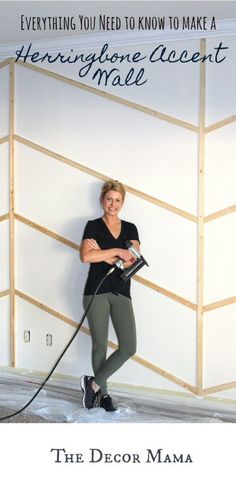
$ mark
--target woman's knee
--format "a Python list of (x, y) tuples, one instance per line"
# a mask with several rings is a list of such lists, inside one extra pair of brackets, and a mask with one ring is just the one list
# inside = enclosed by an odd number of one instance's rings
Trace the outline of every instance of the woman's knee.
[(93, 343), (92, 345), (92, 349), (94, 353), (98, 354), (102, 354), (102, 355), (107, 353), (107, 343), (105, 342), (101, 342), (99, 343)]
[(136, 341), (128, 346), (124, 347), (123, 346), (119, 348), (120, 351), (126, 360), (130, 358), (134, 355), (135, 355), (137, 349), (136, 348)]

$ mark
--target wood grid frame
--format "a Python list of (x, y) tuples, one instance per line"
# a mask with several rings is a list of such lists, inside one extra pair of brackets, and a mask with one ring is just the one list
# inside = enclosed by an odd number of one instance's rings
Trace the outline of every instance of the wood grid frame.
[[(136, 110), (178, 126), (198, 134), (198, 179), (199, 187), (198, 191), (199, 207), (197, 216), (191, 214), (162, 201), (130, 186), (125, 184), (126, 190), (131, 194), (141, 198), (197, 224), (198, 228), (198, 266), (197, 289), (197, 303), (189, 301), (174, 293), (138, 275), (134, 277), (136, 281), (165, 296), (172, 299), (196, 312), (197, 316), (197, 387), (193, 386), (154, 364), (136, 355), (131, 358), (139, 364), (144, 366), (187, 390), (198, 395), (207, 395), (236, 387), (236, 381), (217, 385), (213, 387), (203, 388), (203, 321), (204, 313), (227, 305), (236, 303), (236, 295), (232, 297), (206, 305), (204, 305), (204, 224), (236, 211), (236, 204), (207, 216), (204, 215), (205, 187), (204, 183), (205, 161), (205, 134), (212, 132), (236, 121), (236, 115), (232, 115), (227, 118), (207, 127), (205, 125), (206, 68), (204, 63), (199, 68), (200, 93), (199, 98), (199, 125), (197, 126), (125, 99), (78, 82), (45, 69), (27, 63), (17, 62), (21, 66), (62, 82)], [(65, 315), (21, 292), (15, 286), (15, 237), (14, 228), (15, 220), (19, 221), (58, 241), (63, 243), (79, 252), (79, 245), (35, 222), (18, 214), (15, 210), (14, 163), (14, 142), (16, 141), (43, 154), (54, 158), (58, 161), (73, 167), (102, 181), (111, 178), (57, 153), (15, 134), (14, 130), (15, 110), (15, 59), (8, 59), (0, 64), (0, 69), (9, 65), (10, 82), (9, 121), (9, 135), (0, 138), (0, 144), (9, 143), (9, 168), (10, 174), (9, 193), (10, 197), (9, 208), (9, 213), (0, 216), (0, 222), (9, 220), (10, 258), (10, 288), (0, 292), (0, 297), (10, 296), (10, 328), (11, 366), (15, 367), (15, 297), (19, 297), (48, 313), (74, 327), (78, 324)], [(200, 43), (200, 51), (205, 52), (206, 40), (202, 39)], [(109, 341), (109, 347), (116, 348), (116, 344)], [(89, 330), (83, 327), (82, 331), (89, 335)]]

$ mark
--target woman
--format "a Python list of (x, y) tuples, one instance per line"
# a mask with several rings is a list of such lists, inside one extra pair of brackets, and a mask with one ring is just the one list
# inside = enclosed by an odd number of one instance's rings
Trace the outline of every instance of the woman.
[[(136, 352), (136, 334), (135, 323), (130, 293), (130, 280), (124, 283), (117, 268), (104, 281), (93, 301), (87, 316), (92, 339), (92, 362), (94, 373), (94, 377), (84, 375), (81, 379), (81, 385), (83, 393), (83, 406), (89, 409), (97, 405), (99, 398), (101, 407), (108, 411), (116, 410), (107, 391), (107, 379), (122, 366), (124, 362)], [(125, 187), (117, 181), (109, 180), (103, 184), (100, 197), (100, 202), (104, 212), (102, 217), (88, 222), (85, 228), (82, 241), (80, 254), (82, 263), (90, 263), (90, 269), (84, 291), (83, 304), (86, 309), (100, 281), (118, 259), (122, 259), (125, 269), (130, 266), (137, 260), (132, 253), (125, 248), (125, 241), (130, 240), (139, 252), (139, 238), (136, 226), (119, 218), (119, 214), (124, 202), (125, 194)], [(109, 318), (110, 316), (118, 339), (118, 349), (107, 358), (107, 347)]]

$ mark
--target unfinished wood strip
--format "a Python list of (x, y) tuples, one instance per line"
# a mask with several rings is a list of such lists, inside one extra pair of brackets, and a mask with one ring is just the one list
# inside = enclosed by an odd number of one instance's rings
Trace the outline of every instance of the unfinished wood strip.
[(202, 391), (202, 395), (208, 395), (223, 391), (231, 389), (236, 387), (236, 381), (232, 381), (224, 384), (214, 386), (206, 388), (205, 387)]
[(7, 220), (9, 220), (9, 213), (5, 214), (0, 216), (0, 222)]
[(26, 62), (18, 61), (17, 64), (21, 66), (57, 80), (83, 90), (117, 103), (133, 109), (144, 113), (156, 118), (166, 121), (169, 123), (185, 128), (192, 131), (196, 132), (198, 131), (198, 127), (190, 123), (173, 117), (162, 113), (150, 108), (107, 92), (71, 79), (44, 68), (38, 67)]
[(196, 216), (167, 203), (162, 201), (147, 194), (137, 190), (125, 184), (125, 189), (132, 194), (141, 198), (160, 207), (185, 218), (196, 223), (198, 221)]
[(165, 296), (170, 298), (181, 304), (186, 306), (191, 309), (196, 311), (197, 309), (197, 304), (192, 303), (192, 302), (187, 300), (176, 294), (163, 288), (152, 282), (138, 275), (134, 275), (133, 279), (142, 284), (153, 290), (162, 294)]
[[(189, 390), (194, 393), (196, 393), (196, 388), (175, 376), (157, 366), (150, 362), (137, 355), (131, 357), (134, 361), (148, 369), (158, 374), (184, 388)], [(79, 323), (58, 312), (20, 291), (16, 289), (15, 293), (17, 296), (23, 299), (33, 305), (50, 314), (55, 317), (76, 328)], [(110, 340), (108, 342), (108, 346), (113, 349), (117, 349), (118, 346)], [(86, 327), (82, 326), (80, 330), (85, 334), (90, 335), (90, 331)]]
[[(186, 299), (172, 292), (167, 290), (160, 286), (138, 275), (134, 275), (133, 279), (145, 286), (170, 298), (181, 304), (186, 306), (193, 310), (197, 311), (197, 305)], [(14, 215), (15, 219), (25, 224), (58, 241), (63, 243), (72, 248), (80, 252), (80, 245), (75, 243), (68, 239), (46, 228), (41, 225), (36, 223), (31, 220), (20, 215), (16, 213)], [(236, 296), (231, 298), (230, 298), (207, 305), (203, 309), (204, 312), (229, 304), (236, 302)], [(4, 215), (7, 217), (9, 215)], [(0, 219), (1, 222), (1, 216)]]
[(236, 115), (233, 115), (229, 117), (215, 123), (211, 125), (206, 127), (205, 130), (206, 133), (209, 133), (221, 128), (232, 123), (236, 122)]
[(236, 205), (231, 205), (233, 206), (228, 207), (213, 213), (209, 215), (205, 216), (204, 221), (206, 223), (221, 217), (236, 212)]
[(72, 241), (60, 235), (55, 232), (48, 229), (39, 224), (35, 223), (35, 222), (16, 213), (15, 212), (14, 216), (17, 220), (29, 226), (54, 239), (78, 251), (80, 250), (80, 246)]
[(132, 356), (132, 359), (142, 365), (146, 368), (154, 372), (171, 381), (185, 389), (186, 389), (190, 390), (193, 394), (197, 393), (197, 389), (193, 386), (174, 375), (165, 370), (146, 360), (137, 355), (133, 355), (135, 356)]
[(20, 143), (26, 146), (46, 155), (65, 164), (73, 167), (85, 173), (95, 177), (103, 181), (110, 179), (111, 178), (107, 176), (98, 172), (79, 163), (55, 152), (48, 149), (37, 144), (18, 135), (15, 135), (15, 140)]
[[(203, 317), (204, 295), (204, 219), (205, 185), (205, 135), (204, 131), (205, 127), (205, 109), (206, 87), (206, 64), (200, 64), (200, 84), (199, 107), (199, 121), (198, 156), (198, 210), (198, 267), (197, 290), (197, 371), (197, 386), (198, 394), (201, 395), (203, 387)], [(200, 52), (205, 54), (206, 46), (206, 40), (202, 39), (200, 42)]]
[(4, 138), (0, 138), (0, 145), (5, 143), (9, 141), (9, 135), (7, 136), (2, 137)]
[(31, 304), (48, 313), (57, 318), (74, 327), (78, 326), (78, 322), (75, 321), (66, 316), (59, 312), (54, 310), (48, 306), (42, 303), (28, 295), (16, 289), (15, 291), (15, 295), (23, 299)]
[(11, 59), (9, 58), (1, 62), (0, 63), (0, 69), (4, 68), (5, 67), (10, 64)]
[(233, 297), (228, 298), (218, 301), (209, 304), (204, 306), (204, 312), (210, 311), (219, 308), (224, 307), (224, 306), (236, 303), (236, 296), (231, 296)]
[[(64, 156), (50, 150), (32, 142), (18, 135), (15, 135), (15, 140), (20, 143), (35, 150), (59, 161), (75, 168), (83, 172), (99, 179), (99, 180), (106, 181), (111, 178), (79, 163), (65, 157)], [(156, 205), (160, 207), (185, 218), (196, 223), (197, 223), (197, 217), (191, 214), (153, 197), (143, 192), (133, 188), (128, 185), (124, 184), (126, 191), (132, 194)]]
[(14, 205), (15, 201), (14, 180), (15, 169), (14, 162), (14, 149), (15, 105), (15, 65), (14, 60), (10, 60), (10, 95), (9, 118), (9, 162), (10, 160), (9, 167), (10, 167), (9, 174), (9, 183), (10, 187), (9, 196), (9, 233), (10, 237), (9, 241), (10, 257), (10, 352), (11, 366), (15, 367), (15, 251), (14, 218)]
[(10, 295), (10, 290), (8, 289), (6, 290), (0, 291), (0, 297), (4, 297)]
[[(72, 248), (80, 252), (80, 245), (75, 243), (68, 239), (60, 235), (55, 232), (48, 229), (41, 225), (36, 223), (31, 220), (20, 215), (16, 213), (14, 215), (15, 219), (23, 223), (56, 240), (63, 243)], [(178, 295), (167, 290), (144, 278), (137, 275), (136, 274), (133, 278), (138, 282), (156, 291), (161, 293), (166, 296), (194, 310), (197, 310), (197, 305), (185, 299)]]

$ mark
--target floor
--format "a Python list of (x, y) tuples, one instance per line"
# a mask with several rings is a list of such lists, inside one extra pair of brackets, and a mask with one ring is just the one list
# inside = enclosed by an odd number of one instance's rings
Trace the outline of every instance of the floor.
[[(197, 398), (193, 396), (180, 397), (164, 394), (159, 394), (146, 396), (115, 391), (112, 394), (117, 411), (110, 414), (98, 407), (88, 411), (81, 406), (81, 392), (77, 386), (70, 387), (66, 384), (51, 380), (44, 388), (30, 405), (22, 412), (11, 418), (4, 420), (4, 422), (27, 423), (145, 423), (236, 423), (236, 405), (223, 402)], [(0, 376), (0, 418), (22, 409), (37, 391), (40, 381), (26, 377), (13, 377), (3, 373)]]

